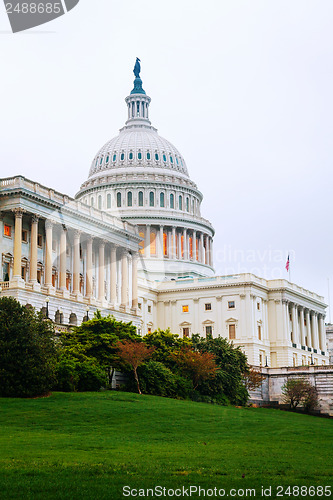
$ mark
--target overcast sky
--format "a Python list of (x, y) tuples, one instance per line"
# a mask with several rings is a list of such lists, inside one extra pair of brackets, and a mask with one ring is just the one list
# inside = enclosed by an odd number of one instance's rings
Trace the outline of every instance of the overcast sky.
[(218, 274), (251, 271), (268, 278), (288, 277), (285, 267), (287, 252), (291, 252), (291, 280), (328, 298), (328, 277), (333, 284), (332, 242), (333, 74), (333, 0), (310, 1), (304, 0), (170, 0), (166, 2), (151, 0), (80, 0), (78, 6), (65, 16), (31, 31), (12, 35), (3, 4), (0, 5), (1, 80), (1, 178), (20, 174), (73, 196), (87, 177), (92, 159), (102, 145), (117, 134), (127, 115), (124, 99), (132, 88), (134, 76), (132, 72), (136, 56), (141, 58), (144, 88), (152, 99), (150, 117), (160, 134), (172, 142), (184, 154), (191, 177), (205, 196), (201, 215), (211, 220), (216, 230), (215, 244), (215, 266)]

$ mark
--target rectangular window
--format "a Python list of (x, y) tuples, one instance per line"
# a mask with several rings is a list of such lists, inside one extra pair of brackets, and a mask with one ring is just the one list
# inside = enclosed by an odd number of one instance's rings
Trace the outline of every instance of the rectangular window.
[(189, 311), (189, 306), (187, 305), (183, 305), (182, 308), (182, 312), (184, 313), (188, 313)]
[(4, 236), (11, 238), (12, 232), (12, 227), (8, 225), (5, 224), (4, 227)]
[(148, 328), (148, 334), (151, 334), (152, 332), (152, 330), (149, 326)]
[(263, 366), (263, 354), (261, 351), (259, 354), (259, 365), (262, 366)]
[(234, 309), (235, 307), (235, 302), (233, 301), (229, 301), (228, 304), (228, 308), (230, 309)]
[(260, 310), (260, 304), (258, 301), (257, 306), (257, 310)]
[(258, 339), (261, 340), (262, 340), (262, 338), (261, 325), (258, 325)]
[(22, 230), (22, 241), (23, 243), (27, 243), (28, 241), (28, 231), (26, 230)]
[(142, 304), (140, 303), (138, 303), (138, 309), (142, 310), (140, 309), (142, 309)]
[(183, 328), (183, 338), (188, 338), (189, 336), (189, 328)]
[(235, 324), (230, 324), (229, 327), (229, 339), (232, 340), (236, 338), (235, 333)]
[(37, 239), (37, 244), (39, 248), (42, 248), (43, 240), (43, 238), (41, 234), (38, 234)]
[(148, 305), (148, 313), (151, 313), (152, 308), (151, 305)]
[(207, 338), (212, 336), (212, 326), (210, 325), (208, 326), (206, 326), (206, 336)]
[(212, 306), (211, 303), (206, 303), (205, 306), (205, 311), (210, 311), (212, 310)]

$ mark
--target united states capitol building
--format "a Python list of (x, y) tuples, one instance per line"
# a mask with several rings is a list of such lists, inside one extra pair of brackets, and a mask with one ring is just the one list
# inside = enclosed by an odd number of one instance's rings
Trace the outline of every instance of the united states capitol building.
[(215, 276), (213, 258), (214, 229), (209, 221), (202, 217), (200, 208), (203, 196), (191, 179), (183, 155), (169, 142), (160, 136), (150, 121), (149, 108), (151, 100), (143, 89), (139, 61), (136, 62), (134, 88), (126, 100), (127, 120), (119, 135), (103, 146), (93, 159), (88, 178), (73, 198), (18, 175), (0, 180), (1, 248), (1, 295), (10, 295), (45, 312), (59, 326), (80, 324), (98, 309), (105, 315), (110, 314), (123, 321), (132, 321), (141, 335), (156, 330), (170, 328), (173, 333), (189, 337), (195, 333), (205, 336), (224, 336), (243, 348), (251, 364), (273, 367), (329, 364), (326, 341), (324, 298), (285, 280), (266, 280), (251, 274), (241, 274), (230, 276)]

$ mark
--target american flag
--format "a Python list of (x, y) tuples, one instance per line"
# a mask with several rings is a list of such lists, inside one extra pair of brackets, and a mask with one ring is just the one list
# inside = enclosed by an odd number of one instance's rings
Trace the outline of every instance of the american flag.
[(289, 254), (288, 256), (285, 268), (286, 268), (287, 271), (289, 271), (290, 263), (290, 259)]

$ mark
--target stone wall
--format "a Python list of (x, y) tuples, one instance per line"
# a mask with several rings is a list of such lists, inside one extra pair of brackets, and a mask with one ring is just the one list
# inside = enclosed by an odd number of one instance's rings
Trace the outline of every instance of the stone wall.
[(282, 387), (289, 378), (306, 378), (311, 384), (315, 386), (318, 392), (320, 408), (321, 413), (326, 413), (333, 417), (333, 365), (330, 366), (307, 366), (279, 368), (256, 368), (266, 375), (261, 387), (250, 393), (251, 401), (258, 404), (268, 404), (274, 402), (282, 403)]

